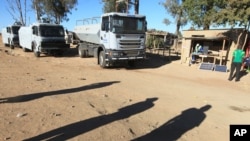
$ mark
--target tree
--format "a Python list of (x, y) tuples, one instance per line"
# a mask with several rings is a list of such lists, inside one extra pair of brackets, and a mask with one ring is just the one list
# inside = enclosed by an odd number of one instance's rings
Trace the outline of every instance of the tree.
[(116, 0), (103, 0), (104, 4), (103, 11), (105, 13), (114, 12), (118, 12), (125, 13), (127, 10), (127, 4), (125, 0), (124, 1), (120, 1), (120, 2)]
[(249, 29), (250, 15), (250, 1), (248, 0), (223, 0), (224, 3), (218, 7), (219, 9), (214, 16), (213, 22), (217, 24), (218, 25), (229, 25), (232, 27), (238, 26), (241, 27), (243, 26), (245, 29)]
[(139, 0), (134, 0), (134, 8), (135, 14), (139, 14)]
[(244, 27), (245, 30), (239, 35), (239, 36), (236, 43), (238, 45), (242, 45), (242, 49), (245, 46), (247, 38), (248, 38), (248, 34), (250, 23), (250, 1), (248, 0), (221, 0), (221, 4), (217, 6), (219, 10), (214, 14), (214, 17), (213, 22), (218, 25), (224, 25), (222, 26), (230, 25), (233, 29), (235, 26)]
[(129, 10), (133, 5), (134, 7), (135, 14), (137, 14), (139, 13), (139, 0), (133, 0), (135, 1), (129, 0), (102, 0), (102, 2), (104, 2), (103, 12), (106, 13), (113, 12), (128, 13)]
[(22, 25), (26, 25), (26, 15), (27, 11), (26, 6), (27, 8), (26, 3), (27, 5), (26, 0), (24, 0), (21, 4), (21, 1), (19, 0), (6, 0), (8, 4), (9, 8), (7, 9), (8, 11), (12, 17), (16, 22), (20, 22)]
[(218, 6), (219, 6), (224, 3), (221, 3), (221, 0), (185, 0), (183, 4), (183, 8), (184, 8), (187, 14), (189, 20), (192, 22), (193, 26), (197, 26), (198, 28), (202, 28), (205, 30), (206, 30), (210, 29), (211, 23), (212, 25), (213, 16), (218, 10)]
[[(162, 3), (167, 12), (171, 14), (170, 15), (174, 18), (175, 18), (176, 22), (176, 29), (175, 34), (179, 36), (180, 36), (180, 27), (186, 25), (187, 23), (187, 19), (184, 12), (183, 5), (182, 7), (183, 0), (182, 1), (180, 0), (166, 0), (165, 3)], [(170, 25), (168, 24), (173, 23), (168, 19), (164, 19), (163, 23), (164, 22), (166, 25)]]
[(38, 0), (33, 0), (32, 7), (36, 10), (37, 16), (37, 20), (40, 20), (40, 17), (44, 15), (46, 15), (52, 20), (59, 24), (61, 22), (65, 20), (66, 21), (68, 21), (69, 20), (67, 16), (68, 13), (72, 14), (71, 13), (71, 9), (73, 9), (78, 2), (77, 0), (42, 0), (44, 1)]

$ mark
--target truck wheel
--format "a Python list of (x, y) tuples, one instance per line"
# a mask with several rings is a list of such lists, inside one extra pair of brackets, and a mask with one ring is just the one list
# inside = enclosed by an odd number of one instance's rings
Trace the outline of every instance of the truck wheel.
[(40, 57), (40, 52), (36, 51), (36, 47), (34, 43), (32, 43), (32, 49), (34, 53), (34, 54), (36, 57)]
[(22, 47), (23, 51), (25, 52), (29, 51), (24, 47)]
[(11, 49), (14, 49), (14, 44), (11, 40), (10, 45)]
[(40, 57), (40, 52), (34, 51), (34, 54), (36, 57)]
[(103, 68), (107, 67), (106, 66), (106, 64), (105, 57), (106, 59), (104, 52), (105, 51), (101, 51), (99, 54), (99, 65)]
[(79, 46), (78, 49), (78, 53), (81, 58), (87, 57), (87, 50), (82, 50)]

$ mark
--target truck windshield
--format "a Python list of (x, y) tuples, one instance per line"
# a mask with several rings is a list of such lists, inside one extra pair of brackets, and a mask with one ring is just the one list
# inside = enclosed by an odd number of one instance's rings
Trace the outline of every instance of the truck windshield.
[(20, 26), (14, 26), (10, 27), (12, 28), (12, 33), (14, 34), (18, 34), (18, 32), (20, 28)]
[(111, 23), (111, 31), (115, 33), (133, 34), (140, 33), (145, 33), (145, 28), (146, 30), (145, 25), (146, 27), (145, 22), (145, 18), (129, 17), (113, 16)]
[(41, 35), (41, 36), (46, 37), (64, 37), (64, 31), (63, 27), (59, 26), (40, 26), (39, 30)]

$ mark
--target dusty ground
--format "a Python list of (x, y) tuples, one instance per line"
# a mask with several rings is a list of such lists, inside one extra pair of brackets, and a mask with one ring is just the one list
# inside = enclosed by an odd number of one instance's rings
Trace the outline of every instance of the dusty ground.
[(229, 141), (229, 124), (250, 124), (250, 75), (247, 74), (242, 77), (240, 82), (231, 82), (227, 81), (228, 73), (200, 70), (195, 66), (190, 67), (179, 62), (178, 58), (174, 57), (171, 63), (165, 58), (155, 55), (149, 54), (147, 60), (140, 62), (136, 68), (130, 69), (124, 66), (106, 69), (103, 69), (98, 66), (95, 58), (78, 58), (76, 49), (72, 48), (65, 53), (63, 57), (43, 56), (39, 58), (35, 58), (32, 52), (23, 52), (21, 48), (16, 48), (12, 51), (0, 43), (0, 136), (0, 140), (16, 141), (21, 140), (58, 140), (87, 141), (126, 141), (130, 140), (149, 141), (169, 141), (173, 140), (186, 141)]

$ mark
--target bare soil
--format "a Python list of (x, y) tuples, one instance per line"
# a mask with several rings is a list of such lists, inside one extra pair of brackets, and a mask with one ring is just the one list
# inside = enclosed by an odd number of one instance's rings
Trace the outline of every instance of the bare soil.
[(128, 67), (124, 64), (114, 67), (103, 69), (98, 66), (95, 58), (82, 58), (78, 57), (76, 48), (73, 47), (68, 50), (60, 57), (43, 55), (37, 59), (32, 52), (23, 52), (21, 48), (16, 48), (12, 50), (8, 47), (4, 47), (1, 41), (0, 49), (0, 140), (16, 141), (21, 140), (50, 140), (91, 141), (170, 141), (174, 140), (183, 141), (229, 141), (229, 124), (250, 124), (250, 75), (246, 73), (242, 77), (240, 82), (228, 81), (228, 73), (203, 70), (198, 69), (198, 64), (190, 67), (184, 64), (180, 64), (179, 57), (173, 56), (170, 62), (167, 57), (155, 54), (148, 54), (146, 60), (138, 63), (134, 68)]

